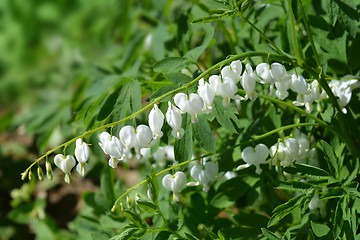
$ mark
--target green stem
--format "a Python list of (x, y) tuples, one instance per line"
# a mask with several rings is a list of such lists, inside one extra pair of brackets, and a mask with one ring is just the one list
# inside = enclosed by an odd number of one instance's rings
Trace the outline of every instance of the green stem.
[(238, 15), (239, 17), (243, 19), (255, 30), (274, 48), (274, 50), (277, 51), (280, 55), (284, 56), (289, 57), (278, 47), (277, 46), (268, 36), (255, 25), (246, 17), (242, 15)]
[(298, 47), (296, 35), (295, 22), (294, 14), (292, 8), (291, 1), (289, 0), (287, 0), (290, 14), (291, 24), (292, 38), (295, 52), (297, 60), (299, 66), (302, 67), (303, 64), (300, 56), (299, 47)]
[(175, 231), (170, 228), (167, 220), (161, 210), (159, 206), (158, 207), (158, 212), (162, 219), (163, 219), (164, 223), (167, 227), (167, 231), (171, 232), (173, 234), (179, 238), (180, 239), (185, 239), (182, 236)]
[[(290, 103), (277, 99), (265, 95), (259, 94), (258, 93), (258, 97), (273, 102), (277, 104), (286, 106), (286, 107), (299, 113), (306, 116), (306, 117), (314, 120), (318, 123), (324, 127), (329, 127), (326, 122), (310, 114), (304, 110), (297, 107)], [(245, 90), (239, 89), (238, 92), (245, 95), (246, 94)], [(331, 131), (331, 128), (330, 129)]]
[(321, 64), (320, 61), (315, 45), (312, 35), (312, 32), (308, 23), (308, 22), (304, 9), (302, 2), (302, 0), (298, 0), (299, 6), (300, 6), (301, 14), (302, 14), (305, 27), (308, 37), (309, 40), (313, 51), (315, 60), (319, 69), (321, 68)]

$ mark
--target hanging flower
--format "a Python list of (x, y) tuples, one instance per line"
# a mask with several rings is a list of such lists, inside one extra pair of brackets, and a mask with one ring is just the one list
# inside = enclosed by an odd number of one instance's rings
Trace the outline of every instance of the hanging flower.
[(100, 142), (99, 141), (99, 146), (100, 146), (106, 155), (107, 153), (110, 157), (109, 162), (109, 166), (113, 167), (111, 168), (116, 168), (119, 161), (123, 159), (123, 149), (122, 145), (120, 141), (117, 137), (113, 136), (106, 132), (102, 132), (99, 136)]
[(185, 185), (186, 181), (186, 176), (183, 172), (179, 171), (174, 174), (175, 175), (168, 174), (162, 179), (162, 183), (164, 187), (168, 190), (173, 192), (173, 200), (175, 201), (179, 201), (179, 193), (182, 187)]
[(290, 78), (286, 73), (280, 80), (275, 82), (276, 90), (276, 96), (281, 100), (283, 100), (288, 97), (289, 93), (288, 92), (288, 88), (289, 90), (291, 83)]
[(180, 109), (183, 113), (187, 113), (190, 114), (192, 123), (195, 123), (199, 121), (197, 117), (198, 114), (202, 114), (203, 113), (203, 109), (204, 103), (201, 97), (197, 94), (192, 93), (189, 95), (187, 95), (183, 93), (177, 93), (174, 98), (175, 103)]
[(274, 165), (280, 164), (282, 166), (289, 166), (288, 162), (287, 161), (287, 155), (286, 148), (283, 142), (280, 142), (270, 147), (270, 154), (273, 166)]
[(255, 91), (256, 82), (258, 81), (258, 77), (257, 77), (249, 63), (247, 63), (246, 66), (246, 68), (241, 79), (241, 84), (246, 93), (245, 99), (246, 101), (249, 97), (253, 102), (258, 96), (258, 95)]
[(173, 106), (171, 102), (169, 100), (168, 105), (168, 109), (166, 113), (166, 118), (167, 122), (172, 129), (172, 134), (175, 138), (180, 139), (184, 134), (184, 130), (185, 129), (181, 128), (182, 120), (181, 112), (177, 107)]
[(260, 164), (264, 164), (269, 154), (269, 150), (266, 145), (262, 144), (259, 144), (254, 147), (256, 148), (250, 147), (246, 147), (242, 152), (242, 157), (245, 162), (250, 165), (254, 165), (256, 168), (256, 173), (259, 174), (262, 172), (261, 167), (260, 169)]
[(198, 94), (202, 99), (205, 105), (204, 110), (207, 113), (211, 112), (213, 106), (212, 106), (215, 95), (215, 92), (212, 86), (202, 78), (199, 80), (198, 93)]
[(70, 155), (67, 155), (66, 157), (62, 154), (57, 154), (54, 159), (54, 162), (56, 166), (62, 170), (65, 174), (65, 182), (69, 184), (71, 183), (71, 178), (70, 173), (72, 169), (76, 164), (76, 161), (74, 157)]
[(222, 78), (226, 78), (225, 77), (232, 79), (235, 84), (240, 81), (241, 77), (242, 68), (242, 64), (240, 60), (236, 60), (236, 61), (231, 62), (230, 66), (226, 66), (221, 70), (221, 74)]
[(298, 95), (297, 94), (297, 99), (293, 104), (297, 106), (300, 106), (305, 104), (305, 100), (304, 98), (307, 93), (309, 93), (309, 86), (306, 81), (304, 77), (302, 75), (292, 74), (291, 77), (291, 87), (292, 91), (296, 92)]
[(273, 94), (273, 88), (276, 81), (280, 81), (284, 76), (286, 74), (286, 70), (284, 66), (282, 64), (278, 63), (272, 63), (271, 66), (269, 64), (265, 63), (260, 63), (262, 64), (257, 65), (256, 69), (257, 75), (261, 78), (260, 82), (263, 83), (270, 83), (270, 96), (274, 95)]
[(190, 174), (195, 181), (196, 179), (196, 182), (190, 182), (186, 185), (190, 186), (193, 186), (204, 185), (203, 191), (208, 192), (209, 188), (209, 183), (213, 181), (215, 179), (218, 174), (218, 167), (216, 163), (214, 162), (209, 161), (204, 164), (204, 166), (203, 167), (200, 163), (196, 165), (191, 168)]
[(119, 134), (120, 138), (121, 141), (126, 148), (131, 149), (129, 148), (134, 148), (137, 155), (137, 158), (140, 159), (141, 157), (140, 149), (150, 147), (150, 145), (152, 138), (153, 134), (151, 130), (148, 126), (144, 125), (139, 125), (135, 130), (133, 126), (126, 126), (121, 129)]
[(153, 134), (153, 139), (158, 139), (162, 137), (163, 136), (163, 132), (161, 130), (162, 127), (164, 122), (164, 115), (158, 107), (157, 104), (154, 104), (153, 109), (150, 111), (149, 116), (149, 126)]
[(212, 75), (209, 79), (210, 84), (212, 85), (215, 91), (215, 95), (224, 97), (223, 98), (223, 106), (227, 107), (230, 106), (230, 99), (237, 93), (238, 89), (236, 85), (233, 80), (225, 76), (222, 80), (221, 77), (216, 75)]
[(76, 140), (75, 156), (77, 161), (79, 162), (76, 168), (76, 169), (82, 177), (83, 176), (85, 175), (85, 170), (86, 170), (88, 166), (87, 161), (89, 157), (89, 154), (90, 150), (87, 144), (80, 138)]

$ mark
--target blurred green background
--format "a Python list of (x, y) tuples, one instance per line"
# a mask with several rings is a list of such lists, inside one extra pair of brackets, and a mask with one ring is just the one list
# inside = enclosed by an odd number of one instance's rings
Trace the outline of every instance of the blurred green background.
[[(46, 180), (40, 184), (35, 182), (21, 181), (20, 175), (30, 163), (44, 152), (60, 144), (65, 140), (82, 131), (84, 126), (80, 123), (73, 123), (88, 86), (103, 73), (122, 73), (131, 67), (138, 58), (145, 58), (147, 53), (143, 43), (147, 35), (153, 31), (161, 20), (167, 21), (169, 6), (167, 1), (93, 0), (0, 0), (0, 160), (0, 239), (34, 239), (51, 239), (64, 238), (68, 239), (72, 236), (68, 228), (68, 222), (73, 220), (81, 207), (80, 194), (87, 190), (95, 190), (99, 188), (99, 174), (95, 173), (85, 180), (76, 177), (72, 186), (64, 186), (61, 173), (56, 171), (53, 182)], [(163, 58), (165, 54), (160, 52), (157, 58)], [(176, 3), (172, 7), (176, 11)]]

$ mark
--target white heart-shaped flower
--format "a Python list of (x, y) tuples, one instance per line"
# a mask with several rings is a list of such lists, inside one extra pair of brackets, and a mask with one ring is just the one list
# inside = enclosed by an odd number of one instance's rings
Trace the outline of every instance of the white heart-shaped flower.
[(54, 162), (56, 166), (62, 170), (65, 174), (65, 179), (64, 179), (66, 183), (70, 184), (71, 182), (70, 172), (75, 165), (76, 165), (76, 161), (74, 157), (70, 155), (68, 155), (65, 157), (61, 154), (57, 154), (54, 159)]
[(76, 161), (74, 157), (70, 155), (67, 155), (65, 158), (63, 154), (57, 154), (54, 159), (54, 161), (55, 165), (59, 168), (66, 174), (70, 173), (70, 172), (75, 165), (76, 165)]
[(175, 201), (179, 201), (179, 196), (178, 194), (182, 187), (185, 185), (186, 181), (186, 176), (183, 172), (179, 171), (174, 174), (175, 175), (168, 174), (162, 179), (162, 183), (165, 188), (170, 191), (173, 191), (174, 195), (174, 199)]
[(269, 64), (265, 63), (262, 63), (258, 65), (257, 64), (256, 71), (259, 77), (260, 76), (264, 83), (268, 83), (273, 84), (277, 81), (281, 80), (285, 74), (286, 73), (286, 69), (285, 68), (282, 64), (278, 63), (272, 63), (271, 66)]
[(190, 114), (193, 123), (194, 123), (198, 122), (197, 115), (197, 114), (201, 114), (203, 113), (203, 109), (204, 103), (202, 99), (198, 94), (192, 93), (189, 95), (187, 95), (183, 93), (177, 93), (174, 98), (175, 103), (180, 109), (183, 113), (187, 113)]
[(250, 147), (245, 148), (242, 152), (242, 157), (243, 159), (247, 164), (256, 166), (256, 173), (260, 174), (262, 171), (260, 168), (260, 164), (261, 164), (265, 163), (267, 158), (269, 154), (269, 150), (266, 145), (262, 144), (258, 144), (254, 147), (256, 148)]
[(217, 96), (222, 96), (223, 98), (223, 106), (227, 107), (230, 106), (230, 99), (237, 93), (238, 89), (235, 83), (230, 78), (226, 77), (225, 76), (222, 80), (219, 76), (215, 75), (211, 75), (209, 79), (210, 84), (212, 85), (214, 89)]
[(203, 189), (206, 193), (209, 189), (209, 183), (214, 180), (218, 173), (218, 167), (216, 163), (214, 162), (209, 161), (204, 164), (204, 168), (202, 165), (198, 164), (192, 167), (190, 174), (195, 181), (196, 179), (196, 183), (189, 183), (188, 186), (192, 186), (199, 185), (199, 184), (204, 185)]
[(232, 79), (235, 84), (240, 81), (242, 69), (242, 64), (240, 60), (236, 60), (236, 61), (231, 62), (230, 66), (226, 66), (221, 70), (221, 74), (223, 78), (226, 77)]

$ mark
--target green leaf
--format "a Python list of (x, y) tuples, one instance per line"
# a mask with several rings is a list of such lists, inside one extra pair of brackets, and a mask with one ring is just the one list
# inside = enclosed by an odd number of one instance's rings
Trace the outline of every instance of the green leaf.
[(186, 75), (182, 73), (168, 73), (170, 74), (165, 74), (166, 78), (171, 82), (179, 86), (181, 86), (188, 83), (192, 81), (193, 79), (187, 75)]
[(221, 125), (229, 130), (229, 131), (237, 133), (237, 127), (238, 119), (235, 114), (237, 112), (236, 108), (232, 106), (228, 107), (224, 107), (222, 104), (222, 99), (219, 97), (215, 97), (214, 102), (214, 106), (213, 111), (216, 119), (219, 123)]
[(320, 112), (320, 114), (323, 120), (330, 123), (332, 121), (334, 112), (334, 107), (332, 105), (328, 105), (325, 111), (324, 112)]
[(292, 212), (297, 208), (298, 208), (306, 196), (307, 195), (303, 194), (289, 200), (289, 201), (281, 205), (280, 205), (273, 210), (274, 214), (271, 217), (268, 223), (268, 227), (272, 226), (278, 222), (286, 216)]
[(170, 57), (159, 61), (154, 64), (153, 69), (156, 72), (168, 72), (166, 73), (176, 72), (187, 67), (192, 64), (193, 64), (193, 61), (187, 58), (181, 57)]
[(109, 95), (100, 109), (100, 110), (97, 116), (97, 120), (99, 121), (103, 120), (111, 114), (113, 110), (115, 104), (118, 97), (119, 92), (118, 90)]
[(339, 167), (337, 161), (337, 159), (331, 145), (324, 141), (322, 141), (322, 147), (325, 154), (325, 158), (326, 160), (330, 171), (335, 178), (338, 178)]
[(219, 229), (217, 234), (220, 240), (225, 240), (226, 239), (223, 233), (222, 233)]
[(185, 233), (186, 237), (190, 240), (198, 240), (200, 239), (188, 233)]
[(276, 188), (278, 189), (297, 192), (303, 193), (307, 193), (309, 190), (310, 189), (314, 187), (310, 184), (305, 182), (295, 181), (288, 181), (284, 182), (280, 182), (278, 186)]
[(180, 163), (186, 161), (191, 160), (193, 143), (192, 134), (191, 118), (189, 114), (186, 114), (183, 118), (183, 122), (182, 126), (183, 126), (185, 134), (184, 135), (181, 139), (176, 139), (175, 141), (174, 148), (175, 160), (179, 162)]
[(125, 230), (120, 234), (109, 239), (112, 240), (126, 240), (131, 239), (134, 234), (138, 231), (138, 228), (129, 228)]
[[(120, 93), (114, 106), (114, 109), (111, 118), (112, 122), (118, 121), (141, 109), (141, 91), (139, 82), (136, 80), (134, 80), (122, 86)], [(113, 131), (116, 133), (120, 132), (121, 127), (125, 125), (125, 122), (114, 127)]]
[(320, 168), (313, 166), (305, 164), (296, 163), (295, 165), (294, 163), (295, 168), (289, 167), (285, 168), (284, 170), (289, 173), (293, 174), (298, 173), (306, 175), (313, 177), (325, 177), (327, 178), (332, 177), (331, 174), (324, 170)]
[(151, 179), (148, 175), (147, 177), (147, 181), (148, 189), (150, 196), (152, 202), (158, 204), (158, 186), (157, 177), (155, 172), (153, 168), (152, 167), (151, 174)]
[(109, 236), (107, 234), (103, 233), (92, 233), (90, 234), (92, 239), (95, 240), (108, 240), (109, 238)]
[[(171, 84), (172, 85), (168, 85), (162, 86), (159, 88), (154, 92), (152, 94), (149, 98), (150, 101), (152, 101), (157, 98), (165, 94), (178, 88), (178, 86)], [(167, 102), (171, 100), (171, 96), (169, 96), (159, 101), (162, 102)]]
[(110, 208), (113, 204), (115, 201), (115, 196), (114, 181), (113, 170), (107, 166), (107, 163), (103, 168), (100, 179), (100, 190), (105, 200), (106, 198), (107, 203), (106, 205)]
[(200, 146), (205, 150), (209, 152), (214, 153), (216, 152), (216, 142), (214, 136), (208, 123), (205, 117), (201, 115), (198, 116), (199, 122), (196, 123), (192, 125), (193, 133)]
[(280, 238), (278, 237), (272, 232), (265, 228), (261, 228), (261, 230), (265, 237), (269, 240), (279, 240)]
[(221, 14), (212, 14), (214, 15), (198, 18), (192, 21), (191, 23), (206, 23), (215, 21), (220, 20), (227, 17), (232, 15), (235, 14), (235, 11), (231, 10), (229, 10)]
[(139, 207), (144, 210), (148, 212), (153, 212), (157, 210), (158, 209), (156, 205), (149, 201), (144, 199), (138, 199), (136, 202)]
[(311, 226), (314, 234), (318, 237), (323, 237), (329, 234), (330, 233), (330, 229), (327, 225), (319, 223), (314, 223), (316, 222), (311, 221)]
[(142, 228), (143, 226), (143, 222), (139, 214), (138, 213), (127, 210), (124, 210), (124, 216), (125, 216), (131, 220), (133, 222), (139, 227)]
[(191, 59), (195, 61), (197, 61), (200, 56), (208, 46), (214, 35), (214, 30), (210, 25), (201, 45), (194, 48), (187, 52), (184, 57), (190, 58)]
[(254, 4), (254, 0), (245, 0), (245, 2), (244, 0), (239, 8), (241, 13), (243, 14)]
[(320, 200), (329, 199), (337, 198), (341, 198), (344, 194), (345, 193), (343, 188), (341, 187), (331, 187), (333, 188), (329, 188), (327, 192), (323, 193), (319, 198)]
[(329, 4), (328, 5), (328, 10), (331, 21), (334, 27), (334, 24), (335, 26), (337, 19), (339, 22), (351, 36), (355, 37), (357, 32), (357, 25), (356, 21), (359, 21), (359, 16), (357, 8), (353, 0), (330, 0)]

